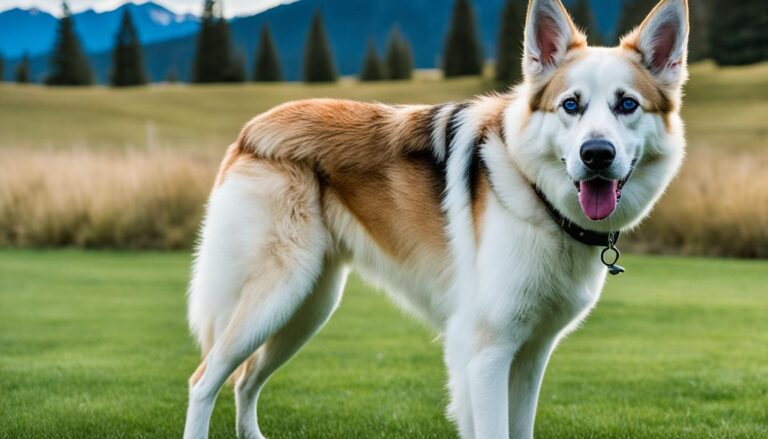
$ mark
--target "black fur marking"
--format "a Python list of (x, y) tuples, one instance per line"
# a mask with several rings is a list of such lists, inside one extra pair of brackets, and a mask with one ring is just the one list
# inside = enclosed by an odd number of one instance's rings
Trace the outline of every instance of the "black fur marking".
[(459, 114), (468, 107), (469, 103), (465, 102), (455, 105), (449, 117), (446, 127), (445, 157), (441, 164), (443, 168), (441, 172), (443, 181), (447, 183), (447, 168), (451, 155), (453, 149), (452, 144), (459, 127)]
[(486, 141), (486, 133), (481, 133), (473, 140), (471, 162), (466, 171), (465, 178), (467, 182), (470, 195), (470, 201), (472, 202), (476, 199), (478, 184), (481, 173), (487, 172), (487, 168), (482, 156), (481, 145)]
[[(459, 127), (459, 119), (460, 113), (466, 109), (471, 104), (468, 102), (463, 102), (454, 105), (450, 115), (446, 124), (445, 143), (445, 156), (443, 160), (436, 164), (438, 168), (438, 172), (443, 189), (443, 202), (447, 192), (447, 168), (450, 158), (452, 150), (452, 144)], [(438, 114), (439, 110), (434, 114)]]
[(461, 112), (467, 108), (470, 104), (467, 102), (463, 102), (456, 105), (453, 110), (449, 118), (446, 129), (446, 157), (445, 162), (447, 163), (451, 153), (452, 149), (452, 144), (456, 134), (457, 134), (459, 127), (459, 121), (458, 119)]

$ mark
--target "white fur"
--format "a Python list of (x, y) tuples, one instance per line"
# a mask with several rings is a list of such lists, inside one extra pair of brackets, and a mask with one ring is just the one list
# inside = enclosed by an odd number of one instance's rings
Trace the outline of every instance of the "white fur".
[[(616, 50), (594, 49), (570, 66), (566, 95), (576, 89), (592, 108), (576, 119), (559, 111), (529, 113), (528, 100), (538, 79), (528, 77), (502, 115), (505, 143), (496, 132), (487, 133), (481, 150), (491, 186), (482, 220), (481, 235), (476, 239), (465, 170), (471, 165), (473, 144), (495, 101), (479, 99), (457, 115), (457, 132), (449, 146), (444, 135), (453, 106), (444, 107), (437, 116), (433, 136), (434, 156), (440, 161), (447, 159), (446, 191), (443, 201), (449, 254), (436, 256), (424, 247), (400, 262), (379, 247), (356, 217), (331, 195), (322, 201), (313, 173), (279, 168), (264, 160), (230, 171), (211, 195), (189, 297), (189, 323), (206, 352), (206, 367), (199, 379), (191, 384), (185, 438), (205, 438), (216, 394), (227, 377), (248, 357), (249, 365), (236, 384), (238, 437), (262, 438), (255, 412), (259, 392), (271, 374), (293, 355), (320, 328), (338, 306), (348, 267), (354, 267), (386, 289), (400, 306), (430, 324), (443, 337), (451, 400), (448, 412), (464, 439), (532, 438), (539, 391), (548, 359), (560, 339), (578, 326), (598, 300), (607, 272), (598, 259), (599, 249), (575, 242), (554, 223), (529, 185), (536, 184), (562, 213), (585, 228), (607, 231), (624, 230), (637, 224), (649, 211), (680, 166), (683, 154), (682, 122), (677, 114), (669, 115), (666, 126), (660, 115), (642, 112), (620, 118), (606, 110), (618, 87), (641, 100), (632, 83), (631, 71)], [(580, 210), (572, 181), (582, 170), (576, 157), (579, 145), (596, 131), (616, 144), (617, 158), (612, 170), (618, 177), (628, 172), (633, 159), (639, 160), (616, 211), (606, 220), (591, 223)], [(541, 9), (568, 27), (555, 0), (534, 0), (528, 21)], [(683, 0), (666, 0), (660, 11), (670, 18), (669, 8)], [(527, 75), (548, 74), (529, 68)]]
[(445, 160), (447, 147), (446, 142), (446, 132), (450, 117), (454, 108), (454, 105), (446, 105), (440, 108), (432, 127), (432, 137), (433, 153), (437, 159), (441, 162)]

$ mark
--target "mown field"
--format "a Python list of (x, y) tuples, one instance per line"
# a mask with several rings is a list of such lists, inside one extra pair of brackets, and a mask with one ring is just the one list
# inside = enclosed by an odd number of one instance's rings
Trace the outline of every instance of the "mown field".
[[(580, 330), (565, 340), (555, 354), (544, 383), (536, 428), (537, 438), (756, 438), (768, 436), (768, 361), (768, 262), (755, 262), (636, 256), (625, 258), (628, 274), (610, 279), (602, 301)], [(187, 253), (156, 253), (0, 250), (0, 438), (140, 438), (180, 437), (183, 425), (187, 380), (199, 359), (185, 325), (184, 294), (189, 262)], [(339, 312), (312, 342), (270, 382), (263, 394), (259, 415), (266, 435), (276, 438), (455, 438), (452, 425), (442, 417), (447, 401), (439, 343), (431, 332), (393, 308), (385, 298), (353, 277)], [(234, 436), (234, 406), (230, 387), (221, 393), (211, 428), (214, 439)]]

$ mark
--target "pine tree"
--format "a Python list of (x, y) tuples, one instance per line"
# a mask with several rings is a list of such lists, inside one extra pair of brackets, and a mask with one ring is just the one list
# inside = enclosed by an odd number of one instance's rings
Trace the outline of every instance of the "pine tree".
[(197, 45), (193, 65), (193, 82), (200, 83), (227, 82), (238, 81), (241, 73), (239, 62), (233, 54), (229, 25), (223, 15), (220, 0), (205, 0), (203, 14), (197, 39)]
[(25, 53), (20, 61), (17, 65), (15, 71), (15, 81), (20, 84), (25, 84), (30, 82), (30, 63), (28, 55)]
[(522, 77), (522, 52), (527, 6), (527, 0), (507, 0), (504, 7), (501, 18), (498, 46), (498, 52), (496, 66), (496, 80), (501, 84), (507, 85), (519, 81)]
[(394, 26), (390, 34), (386, 57), (386, 78), (392, 80), (408, 80), (412, 78), (413, 64), (413, 59), (410, 44), (402, 37), (398, 27)]
[(616, 43), (623, 36), (641, 24), (644, 19), (657, 3), (657, 0), (624, 0), (622, 9), (617, 27), (615, 38)]
[(360, 76), (360, 81), (366, 82), (367, 81), (380, 81), (385, 79), (382, 63), (379, 57), (375, 42), (373, 38), (371, 38), (368, 44), (367, 50)]
[(474, 13), (469, 0), (457, 0), (455, 6), (451, 25), (446, 40), (443, 67), (445, 77), (451, 77), (467, 75), (478, 75), (482, 73), (482, 50), (477, 36)]
[(175, 64), (172, 64), (168, 69), (165, 76), (165, 82), (170, 83), (177, 83), (179, 80), (179, 76), (177, 68)]
[(59, 21), (56, 40), (50, 62), (50, 68), (51, 72), (46, 82), (50, 85), (90, 85), (93, 81), (92, 73), (87, 58), (83, 52), (78, 38), (75, 31), (71, 13), (68, 4), (65, 0), (62, 4), (63, 16)]
[(139, 39), (138, 34), (131, 18), (130, 8), (126, 8), (123, 15), (120, 27), (117, 34), (112, 57), (112, 65), (111, 82), (113, 86), (132, 86), (143, 85), (147, 83), (147, 78), (144, 70), (141, 43)]
[(304, 82), (335, 82), (337, 78), (336, 70), (331, 52), (330, 45), (325, 30), (321, 14), (318, 9), (313, 18), (306, 46), (304, 66)]
[(711, 56), (720, 65), (746, 65), (768, 59), (768, 7), (766, 7), (765, 0), (739, 0), (738, 5), (731, 1), (714, 0), (710, 24)]
[(218, 20), (217, 27), (217, 36), (219, 43), (220, 50), (224, 58), (229, 60), (225, 67), (223, 67), (223, 82), (245, 82), (247, 78), (245, 55), (240, 51), (235, 52), (233, 49), (232, 39), (229, 24), (223, 16)]
[(688, 61), (692, 62), (710, 58), (710, 41), (711, 37), (709, 27), (709, 18), (711, 15), (711, 0), (695, 0), (689, 2), (689, 20), (690, 24)]
[(282, 76), (280, 64), (278, 58), (277, 51), (268, 24), (262, 27), (259, 45), (256, 56), (253, 80), (257, 82), (278, 82), (282, 80)]
[(592, 12), (590, 5), (589, 0), (576, 0), (569, 9), (570, 9), (571, 15), (577, 26), (584, 30), (588, 36), (589, 45), (598, 46), (603, 44), (603, 39), (599, 30), (596, 24), (595, 18)]
[(229, 74), (226, 81), (229, 82), (245, 82), (247, 79), (246, 56), (241, 52), (239, 52), (233, 56)]

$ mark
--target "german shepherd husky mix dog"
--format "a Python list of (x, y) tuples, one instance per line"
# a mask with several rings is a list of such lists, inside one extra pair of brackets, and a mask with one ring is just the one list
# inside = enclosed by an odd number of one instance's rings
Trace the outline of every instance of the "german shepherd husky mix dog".
[(443, 340), (451, 400), (448, 411), (462, 438), (530, 438), (533, 434), (537, 399), (547, 361), (559, 340), (581, 322), (598, 300), (608, 270), (618, 274), (616, 243), (618, 232), (632, 228), (646, 216), (678, 170), (684, 155), (683, 125), (679, 115), (683, 85), (687, 77), (686, 58), (688, 12), (686, 0), (662, 0), (640, 26), (613, 48), (589, 47), (559, 0), (531, 0), (524, 39), (524, 81), (509, 93), (435, 106), (402, 106), (323, 99), (286, 103), (252, 119), (226, 154), (209, 201), (189, 294), (189, 322), (205, 356), (191, 380), (184, 438), (206, 438), (217, 392), (231, 375), (236, 381), (237, 433), (240, 438), (263, 438), (257, 422), (257, 400), (266, 380), (317, 332), (337, 308), (350, 266), (385, 287), (400, 306), (432, 325)]

